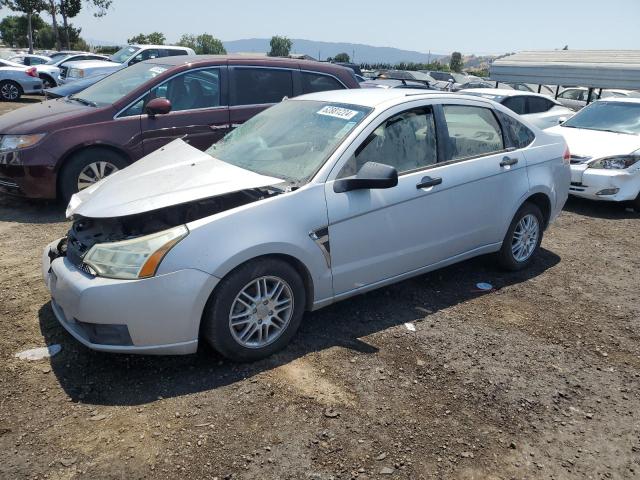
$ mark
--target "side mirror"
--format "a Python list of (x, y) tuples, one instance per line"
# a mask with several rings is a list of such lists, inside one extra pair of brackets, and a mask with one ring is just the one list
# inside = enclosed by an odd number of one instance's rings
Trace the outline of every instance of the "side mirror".
[(154, 117), (157, 115), (162, 115), (167, 114), (171, 111), (172, 107), (171, 102), (166, 98), (162, 97), (158, 97), (153, 99), (149, 101), (145, 108), (145, 113), (149, 115), (149, 117)]
[(367, 189), (381, 189), (392, 188), (398, 184), (398, 175), (395, 168), (387, 165), (374, 162), (366, 162), (354, 177), (339, 179), (334, 182), (334, 192), (338, 193), (342, 193), (354, 190)]

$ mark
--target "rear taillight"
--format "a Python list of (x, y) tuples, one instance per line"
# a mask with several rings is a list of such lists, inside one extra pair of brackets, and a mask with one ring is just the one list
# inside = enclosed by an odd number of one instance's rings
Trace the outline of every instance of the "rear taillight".
[(563, 156), (564, 165), (565, 164), (570, 164), (571, 155), (570, 152), (569, 147), (567, 147)]
[(34, 67), (32, 67), (26, 70), (26, 74), (32, 77), (38, 78), (38, 74), (36, 68)]

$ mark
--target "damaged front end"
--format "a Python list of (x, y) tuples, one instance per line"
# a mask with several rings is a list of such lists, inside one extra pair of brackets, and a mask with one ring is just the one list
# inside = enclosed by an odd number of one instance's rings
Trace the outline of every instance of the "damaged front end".
[[(262, 187), (242, 190), (162, 208), (156, 210), (118, 217), (90, 218), (79, 215), (73, 217), (73, 224), (67, 235), (49, 253), (50, 260), (60, 257), (66, 257), (68, 261), (87, 274), (113, 278), (132, 279), (153, 276), (162, 258), (176, 242), (185, 237), (188, 231), (185, 225), (190, 222), (275, 196), (284, 192), (274, 187)], [(156, 242), (157, 249), (150, 248), (144, 249), (139, 244), (157, 238), (161, 241)], [(119, 263), (128, 265), (116, 268), (111, 265)], [(154, 256), (160, 255), (149, 267), (149, 263)], [(105, 252), (97, 252), (101, 247)], [(136, 254), (143, 258), (135, 258)]]

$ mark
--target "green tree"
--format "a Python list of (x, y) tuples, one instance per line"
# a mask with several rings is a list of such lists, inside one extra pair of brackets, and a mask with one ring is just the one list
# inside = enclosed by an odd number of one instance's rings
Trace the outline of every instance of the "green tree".
[(333, 58), (333, 62), (349, 63), (350, 62), (350, 58), (348, 54), (346, 53), (339, 53)]
[(461, 53), (459, 52), (453, 52), (451, 56), (449, 67), (451, 71), (456, 72), (461, 72), (464, 66)]
[(67, 49), (71, 49), (70, 35), (68, 19), (75, 17), (79, 14), (82, 8), (82, 4), (81, 0), (59, 0), (59, 4), (58, 9), (62, 18), (63, 26), (63, 33), (64, 47)]
[(166, 38), (164, 34), (160, 32), (154, 32), (145, 35), (141, 33), (127, 40), (128, 44), (141, 44), (160, 45), (164, 45)]
[(271, 49), (267, 56), (274, 57), (288, 57), (290, 53), (293, 43), (289, 38), (282, 36), (274, 36), (271, 38), (270, 45)]
[(46, 6), (42, 0), (0, 0), (0, 7), (7, 7), (13, 11), (25, 14), (27, 18), (27, 33), (29, 53), (33, 53), (33, 27), (32, 22), (33, 16), (46, 9)]
[(222, 41), (207, 33), (199, 35), (183, 34), (177, 44), (178, 45), (193, 49), (197, 54), (214, 55), (223, 55), (227, 53)]

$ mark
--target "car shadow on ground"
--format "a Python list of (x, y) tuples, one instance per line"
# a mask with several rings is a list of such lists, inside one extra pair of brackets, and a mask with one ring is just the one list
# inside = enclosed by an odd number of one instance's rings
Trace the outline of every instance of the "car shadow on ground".
[(640, 214), (632, 209), (630, 203), (599, 201), (584, 199), (570, 196), (563, 209), (579, 215), (596, 218), (616, 220), (621, 219), (625, 219), (640, 218)]
[(51, 200), (50, 201), (44, 200), (29, 199), (0, 194), (0, 222), (9, 222), (39, 224), (56, 223), (65, 221), (65, 208), (62, 203)]
[(206, 391), (231, 384), (288, 363), (309, 353), (336, 347), (346, 348), (365, 355), (377, 353), (378, 349), (362, 339), (369, 335), (410, 322), (430, 321), (431, 314), (487, 293), (476, 288), (477, 282), (490, 282), (496, 290), (523, 282), (541, 274), (558, 263), (561, 257), (543, 248), (531, 267), (521, 272), (506, 272), (498, 269), (493, 256), (484, 256), (340, 302), (319, 311), (307, 314), (297, 335), (285, 350), (266, 359), (252, 363), (238, 364), (223, 359), (206, 346), (195, 355), (175, 357), (161, 357), (107, 354), (92, 351), (79, 344), (57, 323), (49, 303), (42, 306), (39, 312), (40, 327), (47, 344), (60, 343), (63, 351), (51, 359), (52, 369), (64, 390), (72, 401), (98, 405), (137, 405), (152, 402), (160, 398), (167, 398)]

